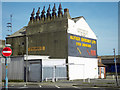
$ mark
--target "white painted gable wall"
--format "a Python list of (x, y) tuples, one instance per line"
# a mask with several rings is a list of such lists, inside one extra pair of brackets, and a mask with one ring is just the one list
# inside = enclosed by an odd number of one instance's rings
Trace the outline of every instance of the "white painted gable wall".
[[(74, 20), (68, 19), (68, 33), (75, 34), (76, 35), (83, 36), (94, 39), (98, 39), (97, 38), (95, 34), (92, 30), (87, 23), (84, 18), (80, 18), (77, 22), (74, 22)], [(86, 33), (84, 36), (83, 33)], [(82, 32), (82, 33), (81, 34), (81, 32)]]
[[(68, 63), (74, 63), (74, 65), (69, 65), (69, 79), (72, 80), (79, 79), (83, 79), (92, 78), (90, 79), (98, 78), (98, 62), (97, 58), (90, 58), (80, 57), (76, 57), (68, 56)], [(84, 18), (80, 18), (77, 22), (72, 21), (74, 20), (68, 19), (68, 33), (74, 34), (76, 35), (83, 36), (88, 38), (97, 39), (96, 35), (95, 34), (92, 30), (87, 23)], [(85, 33), (84, 35), (82, 34)]]

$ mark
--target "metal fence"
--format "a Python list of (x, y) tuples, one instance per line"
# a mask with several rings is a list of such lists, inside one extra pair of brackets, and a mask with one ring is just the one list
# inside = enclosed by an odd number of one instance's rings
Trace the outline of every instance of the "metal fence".
[[(66, 67), (65, 65), (61, 66), (42, 66), (42, 60), (40, 59), (38, 60), (28, 60), (27, 71), (27, 77), (28, 79), (26, 80), (31, 81), (36, 81), (38, 82), (51, 80), (53, 81), (61, 79), (67, 79), (67, 72)], [(24, 57), (20, 56), (22, 57), (18, 56), (20, 57), (11, 57), (11, 58), (8, 63), (8, 79), (11, 80), (24, 80), (25, 82), (26, 78), (26, 61), (24, 61)], [(1, 61), (4, 63), (0, 64), (0, 67), (2, 66), (2, 68), (0, 68), (0, 75), (1, 76), (3, 77), (1, 78), (0, 79), (4, 80), (5, 78), (5, 65), (4, 60)]]
[(66, 67), (64, 66), (65, 67), (61, 66), (62, 67), (58, 66), (60, 67), (54, 66), (47, 66), (41, 67), (43, 66), (39, 63), (34, 63), (29, 65), (28, 78), (29, 76), (28, 81), (34, 81), (38, 82), (52, 80), (54, 83), (55, 80), (62, 79), (66, 79), (67, 75), (66, 71)]
[[(24, 80), (24, 62), (23, 57), (11, 57), (11, 58), (8, 64), (8, 79), (11, 80)], [(2, 78), (4, 81), (5, 75), (5, 63), (2, 63)], [(3, 62), (4, 62), (4, 61), (3, 60)]]
[(43, 76), (42, 80), (44, 81), (45, 79), (45, 81), (52, 80), (54, 82), (56, 80), (61, 79), (59, 80), (63, 79), (67, 79), (67, 77), (66, 66), (50, 66), (52, 67), (45, 66), (47, 67), (43, 67), (42, 70), (42, 76)]

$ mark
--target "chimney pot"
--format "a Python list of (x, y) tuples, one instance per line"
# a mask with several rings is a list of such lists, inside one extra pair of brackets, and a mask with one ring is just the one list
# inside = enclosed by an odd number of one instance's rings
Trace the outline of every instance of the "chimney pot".
[(63, 10), (65, 11), (63, 12), (69, 12), (69, 9), (67, 8)]

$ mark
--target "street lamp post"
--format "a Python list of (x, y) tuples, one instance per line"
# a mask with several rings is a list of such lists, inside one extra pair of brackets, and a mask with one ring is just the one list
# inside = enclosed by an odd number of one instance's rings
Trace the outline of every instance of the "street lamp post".
[(114, 56), (115, 68), (116, 76), (115, 74), (116, 78), (116, 86), (120, 85), (118, 84), (118, 80), (117, 69), (116, 58), (115, 51), (115, 47), (113, 50), (114, 54)]
[(27, 68), (28, 56), (28, 37), (26, 35), (26, 86), (27, 84), (27, 80), (28, 82), (27, 77), (28, 79), (27, 74)]

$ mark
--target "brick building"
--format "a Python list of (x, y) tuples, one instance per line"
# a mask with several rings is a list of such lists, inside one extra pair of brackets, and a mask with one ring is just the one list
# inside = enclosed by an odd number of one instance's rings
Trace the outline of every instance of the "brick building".
[[(60, 72), (56, 71), (56, 76), (58, 72), (60, 74), (59, 75), (55, 77), (66, 77), (70, 80), (79, 79), (94, 78), (98, 78), (98, 70), (97, 49), (97, 39), (95, 34), (89, 26), (83, 16), (72, 18), (71, 17), (68, 8), (64, 9), (64, 14), (62, 11), (61, 3), (58, 8), (58, 13), (57, 15), (56, 10), (55, 3), (52, 10), (52, 13), (50, 13), (50, 4), (46, 14), (45, 16), (45, 8), (44, 6), (40, 16), (40, 8), (38, 8), (36, 15), (35, 17), (35, 9), (32, 11), (30, 19), (27, 26), (24, 27), (10, 36), (6, 37), (6, 43), (11, 44), (11, 49), (12, 47), (13, 52), (12, 56), (21, 56), (26, 57), (26, 49), (28, 52), (29, 69), (34, 71), (33, 68), (37, 68), (37, 66), (32, 64), (36, 60), (40, 60), (40, 62), (38, 62), (38, 66), (41, 65), (41, 67), (49, 67), (48, 63), (52, 66), (50, 67), (56, 66), (60, 67), (60, 65), (65, 65), (64, 70), (60, 69), (64, 72), (58, 71)], [(30, 78), (32, 78), (33, 74), (34, 73), (29, 74)], [(39, 76), (43, 73), (42, 68)], [(45, 77), (49, 78), (53, 76), (53, 73), (52, 76), (47, 76)], [(43, 77), (39, 77), (43, 79), (44, 75)], [(44, 56), (45, 57), (47, 58), (45, 60)], [(64, 75), (62, 74), (65, 73)], [(43, 74), (46, 75), (48, 74)]]

